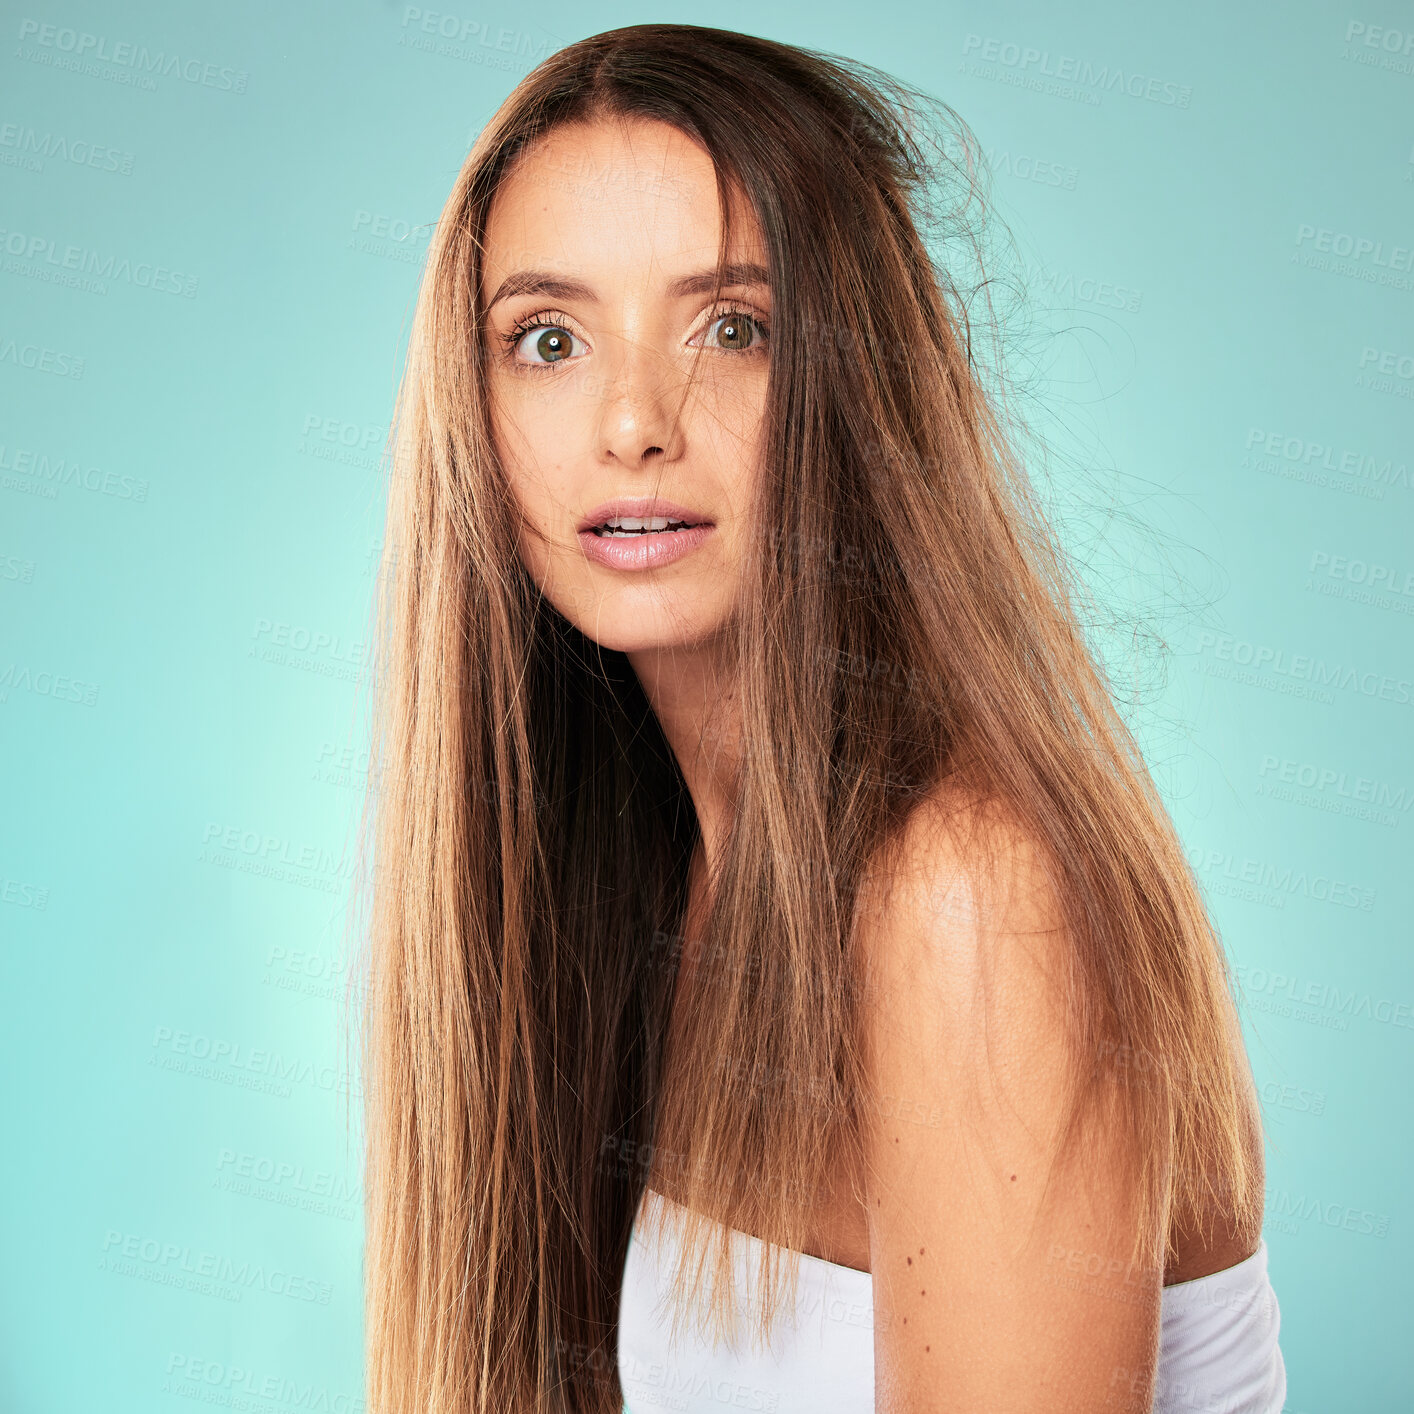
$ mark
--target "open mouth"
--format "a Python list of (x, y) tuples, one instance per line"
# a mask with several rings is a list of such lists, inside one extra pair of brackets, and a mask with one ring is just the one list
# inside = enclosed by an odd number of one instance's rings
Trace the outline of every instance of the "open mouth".
[(716, 533), (714, 523), (685, 506), (644, 499), (646, 504), (627, 497), (627, 504), (608, 502), (596, 507), (579, 526), (578, 537), (581, 550), (589, 561), (614, 572), (631, 572), (667, 569), (695, 553)]
[(599, 525), (592, 527), (593, 533), (601, 538), (624, 538), (663, 533), (671, 533), (696, 528), (697, 523), (663, 517), (642, 517), (616, 516)]

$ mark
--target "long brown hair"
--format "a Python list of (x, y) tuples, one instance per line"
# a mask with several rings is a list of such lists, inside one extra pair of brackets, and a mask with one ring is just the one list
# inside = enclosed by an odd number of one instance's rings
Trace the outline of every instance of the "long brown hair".
[[(862, 1149), (863, 1118), (880, 1109), (861, 1058), (859, 964), (850, 945), (866, 873), (923, 797), (997, 801), (1040, 845), (1073, 938), (1075, 1044), (1094, 1063), (1077, 1079), (1075, 1114), (1100, 1090), (1151, 1157), (1138, 1198), (1155, 1232), (1175, 1213), (1260, 1214), (1261, 1182), (1244, 1139), (1251, 1094), (1222, 949), (1160, 798), (1077, 623), (1077, 590), (983, 381), (979, 328), (924, 235), (962, 231), (980, 163), (968, 131), (940, 163), (922, 114), (952, 111), (867, 66), (736, 32), (654, 23), (595, 35), (555, 53), (516, 86), (467, 156), (431, 241), (396, 409), (375, 661), (377, 695), (366, 819), (376, 860), (365, 979), (368, 1400), (375, 1414), (619, 1412), (615, 1345), (620, 1282), (632, 1223), (651, 1175), (694, 1213), (772, 1235), (763, 1324), (776, 1305), (775, 1258), (794, 1264), (826, 1166)], [(515, 513), (494, 453), (484, 361), (479, 258), (491, 199), (516, 158), (557, 124), (620, 116), (662, 120), (696, 139), (715, 163), (725, 226), (727, 185), (747, 194), (769, 253), (773, 319), (759, 513), (768, 527), (748, 568), (735, 630), (744, 749), (735, 819), (712, 874), (694, 1001), (668, 1035), (698, 824), (677, 763), (627, 659), (590, 641), (545, 603), (516, 554)], [(961, 204), (930, 205), (942, 167), (963, 181)], [(683, 1275), (708, 1230), (705, 1219), (688, 1224)]]

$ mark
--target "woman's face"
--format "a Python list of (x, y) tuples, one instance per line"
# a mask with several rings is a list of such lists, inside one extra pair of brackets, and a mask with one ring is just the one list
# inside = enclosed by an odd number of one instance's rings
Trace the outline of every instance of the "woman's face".
[(736, 603), (744, 538), (762, 531), (749, 520), (759, 461), (770, 311), (764, 246), (754, 216), (743, 201), (734, 205), (730, 282), (711, 300), (720, 228), (712, 160), (689, 137), (665, 123), (637, 120), (555, 128), (516, 164), (493, 199), (485, 235), (481, 298), (486, 314), (491, 415), (496, 446), (526, 525), (517, 548), (530, 574), (562, 615), (604, 648), (627, 652), (706, 645), (730, 618)]

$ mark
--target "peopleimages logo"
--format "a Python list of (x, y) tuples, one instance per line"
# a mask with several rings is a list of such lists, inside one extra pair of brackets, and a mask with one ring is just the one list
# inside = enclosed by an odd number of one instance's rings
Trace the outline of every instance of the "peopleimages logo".
[(1298, 225), (1295, 249), (1290, 259), (1301, 266), (1404, 290), (1414, 289), (1414, 278), (1409, 273), (1414, 267), (1414, 246), (1388, 245), (1383, 241), (1371, 237), (1303, 224)]
[(307, 1085), (327, 1093), (361, 1095), (359, 1079), (343, 1073), (333, 1064), (288, 1057), (276, 1051), (159, 1024), (154, 1027), (148, 1064), (156, 1068), (232, 1084), (288, 1098), (294, 1085)]
[(13, 122), (0, 125), (0, 160), (12, 165), (28, 165), (32, 170), (41, 171), (46, 160), (53, 159), (76, 166), (125, 175), (132, 175), (135, 159), (132, 153), (84, 139), (74, 139), (51, 130), (40, 133), (30, 126), (22, 128)]
[(969, 33), (963, 43), (963, 56), (1012, 70), (1018, 74), (1113, 93), (1117, 92), (1133, 98), (1184, 108), (1189, 106), (1192, 94), (1191, 86), (1147, 76), (1118, 65), (1097, 64), (1086, 58), (1054, 54), (1047, 50)]
[(1188, 859), (1196, 872), (1251, 886), (1277, 896), (1301, 897), (1310, 900), (1368, 912), (1373, 910), (1376, 894), (1374, 889), (1324, 874), (1248, 856), (1238, 857), (1219, 849), (1196, 849), (1189, 852)]
[[(1308, 654), (1290, 654), (1284, 649), (1245, 640), (1226, 634), (1204, 631), (1198, 635), (1197, 652), (1210, 661), (1213, 675), (1239, 678), (1245, 680), (1266, 674), (1328, 693), (1334, 688), (1404, 705), (1414, 703), (1414, 684), (1410, 680), (1325, 660)], [(1228, 665), (1248, 671), (1245, 678), (1239, 672), (1227, 670)]]
[(243, 1366), (189, 1353), (174, 1352), (168, 1356), (162, 1392), (236, 1410), (275, 1409), (318, 1411), (322, 1414), (366, 1414), (367, 1404), (360, 1394), (340, 1391), (312, 1380), (308, 1371), (302, 1370), (298, 1374), (266, 1373)]
[[(1364, 482), (1380, 488), (1387, 486), (1410, 490), (1411, 484), (1408, 463), (1389, 457), (1377, 456), (1359, 450), (1342, 447), (1311, 438), (1262, 427), (1249, 427), (1245, 444), (1248, 457), (1263, 457), (1278, 461), (1314, 480), (1331, 476), (1349, 483)], [(1254, 461), (1254, 469), (1266, 470), (1266, 466)]]
[(1393, 566), (1369, 561), (1356, 557), (1333, 555), (1327, 551), (1314, 551), (1307, 571), (1312, 574), (1320, 573), (1331, 579), (1404, 597), (1414, 596), (1414, 568), (1397, 565)]
[(1143, 291), (1101, 278), (1047, 267), (1037, 264), (1027, 264), (1025, 275), (1028, 291), (1071, 304), (1086, 304), (1133, 313), (1139, 311), (1143, 298)]
[(1353, 20), (1348, 23), (1345, 33), (1345, 45), (1342, 55), (1345, 59), (1369, 67), (1376, 67), (1406, 74), (1414, 74), (1414, 29), (1401, 30)]
[(83, 284), (87, 288), (106, 294), (106, 282), (112, 281), (129, 284), (156, 292), (194, 298), (197, 292), (199, 277), (144, 260), (137, 261), (73, 244), (61, 245), (48, 236), (0, 228), (0, 252), (10, 258), (5, 261), (6, 272), (57, 283)]
[(188, 1285), (184, 1278), (191, 1278), (198, 1290), (202, 1284), (229, 1287), (237, 1298), (247, 1290), (325, 1306), (330, 1304), (333, 1289), (329, 1282), (244, 1258), (237, 1258), (142, 1234), (110, 1229), (104, 1235), (100, 1265), (103, 1270), (176, 1285)]
[(1384, 241), (1302, 223), (1298, 225), (1296, 243), (1299, 248), (1310, 242), (1316, 251), (1326, 252), (1398, 271), (1414, 271), (1414, 246), (1392, 246), (1387, 249)]
[[(53, 67), (100, 75), (105, 72), (92, 66), (101, 63), (132, 71), (147, 89), (154, 88), (153, 77), (176, 77), (191, 84), (236, 93), (245, 93), (249, 72), (222, 66), (124, 40), (115, 42), (104, 36), (25, 18), (20, 21), (19, 38), (21, 45), (15, 56)], [(23, 47), (27, 41), (35, 47), (28, 55)]]
[(1236, 962), (1232, 968), (1241, 987), (1244, 1001), (1256, 1005), (1261, 1010), (1306, 1021), (1321, 1014), (1332, 1030), (1348, 1030), (1350, 1019), (1361, 1018), (1402, 1029), (1414, 1029), (1414, 1006), (1409, 1002), (1344, 988), (1341, 984)]
[(1268, 754), (1263, 756), (1259, 773), (1261, 778), (1338, 796), (1353, 802), (1361, 802), (1394, 811), (1407, 812), (1414, 803), (1414, 796), (1407, 788), (1379, 780), (1351, 774), (1333, 767)]

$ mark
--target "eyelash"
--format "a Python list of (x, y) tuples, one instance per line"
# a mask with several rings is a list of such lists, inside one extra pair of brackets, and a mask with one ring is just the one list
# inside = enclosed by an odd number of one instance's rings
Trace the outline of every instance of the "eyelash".
[[(561, 311), (548, 309), (539, 311), (517, 322), (511, 330), (500, 336), (507, 360), (515, 366), (539, 371), (557, 368), (558, 363), (535, 363), (516, 360), (515, 349), (525, 334), (538, 327), (563, 328), (573, 336), (578, 337), (572, 322)], [(769, 341), (769, 322), (763, 317), (737, 305), (725, 305), (710, 317), (707, 324), (708, 329), (724, 318), (734, 314), (750, 320), (760, 332), (764, 340)], [(754, 346), (746, 350), (718, 350), (745, 356), (765, 352), (765, 347)]]

